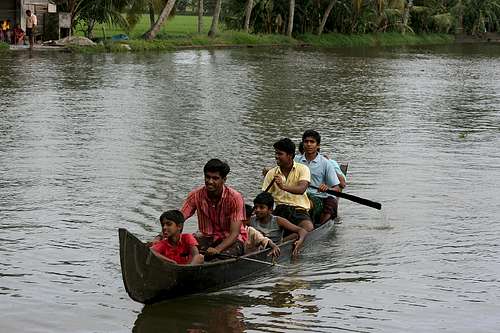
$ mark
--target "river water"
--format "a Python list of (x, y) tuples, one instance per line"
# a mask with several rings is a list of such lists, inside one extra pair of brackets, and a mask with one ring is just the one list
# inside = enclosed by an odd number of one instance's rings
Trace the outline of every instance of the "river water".
[[(190, 50), (171, 53), (88, 55), (46, 52), (0, 54), (0, 332), (403, 332), (497, 332), (500, 325), (500, 203), (500, 45), (477, 45), (412, 48), (359, 49), (328, 51), (277, 49)], [(298, 141), (302, 132), (312, 127), (323, 135), (322, 151), (341, 162), (349, 162), (348, 193), (383, 203), (382, 212), (344, 200), (340, 202), (340, 222), (335, 231), (304, 251), (298, 260), (236, 286), (218, 292), (179, 299), (145, 307), (129, 299), (123, 286), (119, 262), (117, 228), (125, 227), (145, 241), (160, 230), (157, 219), (163, 210), (179, 207), (189, 190), (203, 183), (202, 166), (214, 156), (228, 161), (232, 169), (227, 183), (243, 193), (248, 203), (259, 192), (261, 167), (274, 165), (272, 143), (285, 135)], [(186, 230), (195, 231), (196, 220), (186, 222)]]

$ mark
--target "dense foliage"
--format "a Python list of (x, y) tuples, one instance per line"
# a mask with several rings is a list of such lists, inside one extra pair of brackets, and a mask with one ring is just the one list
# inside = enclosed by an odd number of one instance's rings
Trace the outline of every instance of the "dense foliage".
[[(477, 34), (500, 31), (500, 0), (295, 0), (295, 13), (293, 21), (293, 34), (302, 34), (327, 32), (346, 33), (412, 32), (419, 33), (460, 33)], [(156, 16), (166, 4), (168, 0), (57, 0), (60, 9), (73, 13), (74, 20), (73, 25), (81, 24), (86, 29), (85, 34), (91, 38), (95, 23), (106, 23), (120, 26), (127, 31), (136, 24), (141, 15), (149, 13), (152, 26)], [(250, 32), (259, 33), (274, 33), (285, 34), (289, 16), (289, 0), (253, 0), (252, 11), (250, 17)], [(242, 29), (245, 21), (245, 8), (248, 0), (222, 0), (221, 18), (229, 29)], [(176, 4), (179, 10), (186, 11), (188, 7), (195, 12), (198, 0), (179, 0)], [(206, 1), (206, 3), (212, 5), (213, 1)]]
[[(296, 0), (295, 5), (294, 34), (317, 33), (322, 18), (328, 6), (334, 4), (323, 28), (327, 32), (350, 33), (403, 32), (407, 31), (420, 32), (463, 32), (471, 34), (500, 31), (500, 0), (349, 0)], [(282, 27), (286, 25), (288, 6), (288, 0), (255, 0), (250, 22), (253, 32), (267, 33), (272, 32), (282, 32)], [(228, 0), (225, 9), (224, 16), (226, 24), (233, 29), (241, 29), (244, 21), (244, 8), (247, 0)]]
[(58, 6), (60, 11), (70, 12), (72, 17), (72, 30), (78, 25), (85, 27), (84, 28), (85, 35), (90, 38), (92, 37), (92, 33), (94, 28), (97, 23), (104, 23), (122, 26), (125, 28), (129, 25), (121, 13), (130, 6), (130, 0), (57, 0), (56, 3)]

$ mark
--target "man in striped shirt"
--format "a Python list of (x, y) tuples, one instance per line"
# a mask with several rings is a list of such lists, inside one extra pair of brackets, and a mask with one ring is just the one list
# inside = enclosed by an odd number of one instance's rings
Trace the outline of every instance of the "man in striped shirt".
[(190, 192), (181, 209), (185, 219), (187, 219), (197, 213), (199, 233), (196, 235), (199, 245), (200, 251), (212, 256), (221, 253), (232, 255), (243, 255), (244, 243), (248, 237), (242, 221), (245, 220), (245, 209), (243, 197), (239, 192), (225, 185), (225, 182), (230, 169), (228, 164), (217, 159), (210, 159), (204, 167), (205, 185)]

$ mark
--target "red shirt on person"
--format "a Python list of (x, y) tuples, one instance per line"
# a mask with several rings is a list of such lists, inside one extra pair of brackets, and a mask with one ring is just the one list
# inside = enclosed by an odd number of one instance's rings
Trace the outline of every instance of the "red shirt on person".
[(179, 240), (177, 244), (173, 244), (167, 239), (163, 239), (150, 248), (160, 254), (174, 261), (178, 264), (188, 264), (192, 261), (191, 249), (193, 246), (197, 246), (198, 242), (192, 234), (181, 234)]
[[(222, 196), (218, 203), (214, 206), (210, 203), (206, 187), (202, 186), (190, 192), (181, 209), (185, 219), (187, 219), (197, 213), (199, 231), (205, 236), (210, 236), (217, 240), (226, 239), (230, 233), (230, 226), (232, 222), (241, 221), (245, 220), (244, 200), (241, 194), (235, 190), (227, 186), (223, 187)], [(247, 238), (247, 233), (242, 222), (240, 229), (240, 233), (237, 239), (244, 243)]]

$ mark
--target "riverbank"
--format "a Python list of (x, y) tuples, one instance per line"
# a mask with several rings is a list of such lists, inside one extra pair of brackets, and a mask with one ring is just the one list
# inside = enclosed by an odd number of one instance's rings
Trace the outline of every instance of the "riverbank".
[[(210, 39), (206, 34), (162, 34), (161, 38), (149, 41), (139, 38), (122, 41), (113, 41), (109, 39), (102, 40), (95, 45), (69, 45), (65, 47), (54, 47), (37, 45), (34, 51), (61, 50), (78, 53), (104, 53), (127, 52), (172, 51), (184, 49), (204, 49), (250, 47), (309, 47), (321, 49), (326, 48), (372, 47), (452, 44), (453, 43), (500, 42), (499, 34), (491, 34), (484, 37), (479, 37), (445, 34), (382, 33), (376, 34), (350, 35), (331, 33), (319, 36), (311, 34), (300, 35), (295, 38), (289, 38), (283, 35), (257, 34), (249, 34), (238, 31), (225, 31)], [(8, 45), (0, 42), (0, 51), (9, 49)], [(27, 50), (27, 47), (11, 47), (10, 50)]]
[(337, 47), (366, 47), (389, 46), (412, 45), (424, 45), (447, 44), (455, 42), (455, 36), (448, 34), (422, 34), (404, 33), (406, 34), (392, 33), (367, 34), (359, 35), (346, 35), (334, 33), (324, 34), (320, 36), (309, 34), (300, 36), (299, 39), (304, 42), (316, 47), (332, 48)]
[(296, 38), (289, 38), (283, 35), (260, 35), (234, 31), (226, 31), (213, 38), (201, 34), (181, 35), (167, 35), (160, 39), (149, 41), (138, 39), (118, 42), (104, 41), (95, 46), (70, 46), (69, 49), (75, 52), (122, 52), (169, 51), (183, 49), (243, 47), (305, 47), (326, 48), (349, 47), (365, 47), (411, 45), (429, 45), (454, 43), (456, 38), (452, 35), (440, 34), (427, 34), (423, 35), (390, 33), (357, 35), (327, 34), (320, 36), (310, 34), (297, 36)]
[(299, 40), (289, 38), (283, 35), (261, 35), (249, 34), (242, 32), (228, 31), (219, 34), (214, 38), (210, 38), (205, 34), (166, 34), (154, 40), (134, 39), (114, 42), (108, 39), (100, 42), (95, 46), (81, 46), (75, 45), (69, 46), (70, 50), (77, 52), (125, 52), (130, 51), (135, 52), (158, 51), (174, 51), (180, 49), (219, 48), (236, 47), (267, 46), (295, 46), (300, 44)]

